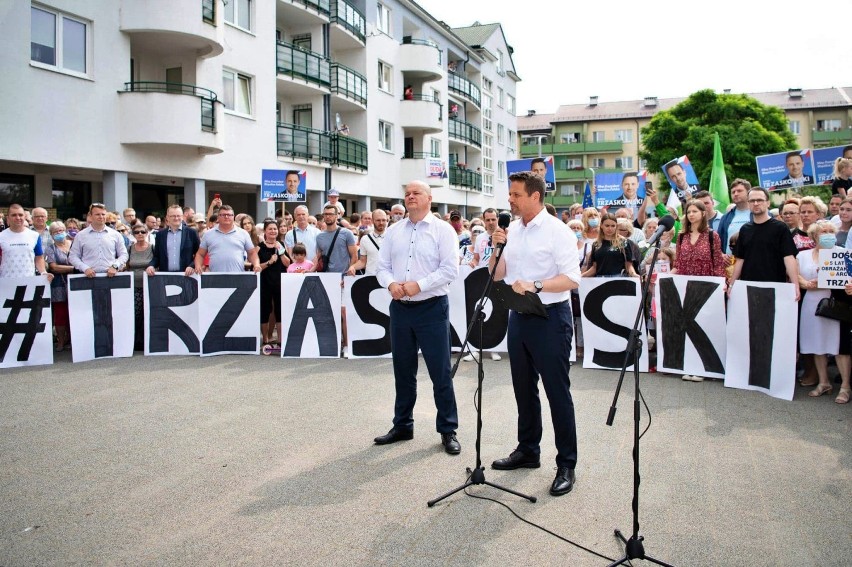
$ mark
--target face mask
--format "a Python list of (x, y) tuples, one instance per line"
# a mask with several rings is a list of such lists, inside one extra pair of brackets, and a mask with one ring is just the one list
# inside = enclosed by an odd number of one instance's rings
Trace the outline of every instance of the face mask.
[(54, 241), (59, 242), (63, 242), (66, 238), (66, 233), (62, 232), (61, 233), (57, 233), (53, 235), (53, 237)]
[(833, 234), (824, 234), (819, 236), (819, 246), (822, 248), (833, 248), (836, 244), (836, 236)]
[(79, 231), (75, 229), (71, 229), (67, 231), (68, 236), (72, 238), (74, 238), (77, 234), (78, 232)]
[(397, 222), (403, 219), (404, 215), (402, 214), (392, 214), (391, 216), (393, 221), (396, 222)]
[(575, 220), (582, 221), (582, 214), (578, 214), (574, 216), (574, 218)]
[(462, 223), (460, 222), (451, 221), (451, 224), (453, 228), (457, 231), (460, 231), (462, 227)]
[(578, 240), (582, 240), (583, 236), (582, 232), (581, 231), (577, 231), (576, 230), (575, 235)]
[(597, 228), (600, 224), (600, 220), (597, 218), (589, 218), (588, 223), (589, 227), (593, 228)]

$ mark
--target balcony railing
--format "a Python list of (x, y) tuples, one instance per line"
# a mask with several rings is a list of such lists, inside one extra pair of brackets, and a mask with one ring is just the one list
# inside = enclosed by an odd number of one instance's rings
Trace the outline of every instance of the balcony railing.
[(423, 45), (432, 47), (436, 50), (437, 54), (437, 60), (438, 66), (442, 66), (442, 52), (440, 48), (434, 41), (405, 37), (402, 43), (404, 45), (408, 44), (417, 45)]
[(449, 172), (449, 179), (450, 185), (461, 186), (478, 191), (482, 191), (482, 178), (480, 174), (473, 171), (456, 167), (450, 167)]
[(215, 105), (218, 101), (217, 95), (211, 90), (193, 85), (185, 84), (163, 82), (145, 81), (139, 82), (124, 82), (125, 92), (156, 92), (196, 96), (200, 99), (201, 117), (201, 125), (203, 131), (216, 132)]
[(279, 123), (277, 127), (277, 140), (278, 156), (293, 157), (322, 162), (363, 170), (367, 169), (367, 146), (364, 142), (339, 133), (333, 133), (291, 124)]
[(480, 106), (481, 94), (479, 87), (478, 87), (466, 78), (452, 72), (448, 72), (448, 86), (449, 90), (458, 94), (470, 100), (478, 106)]
[(813, 143), (834, 143), (839, 144), (852, 142), (852, 130), (844, 129), (845, 130), (827, 131), (822, 131), (816, 130), (812, 132)]
[(481, 130), (469, 123), (452, 118), (449, 121), (449, 136), (459, 140), (476, 146), (481, 147)]
[(331, 73), (331, 88), (332, 92), (340, 94), (345, 97), (352, 99), (364, 105), (367, 103), (367, 82), (365, 77), (353, 70), (339, 63), (331, 63), (330, 67)]
[(401, 159), (418, 159), (441, 158), (440, 154), (431, 152), (405, 152)]
[(298, 78), (321, 87), (329, 87), (331, 74), (329, 60), (319, 54), (304, 50), (294, 45), (283, 42), (277, 42), (276, 70), (278, 74), (289, 76), (293, 78)]
[(419, 101), (432, 102), (438, 105), (438, 120), (443, 122), (443, 105), (437, 97), (431, 95), (415, 94), (411, 94), (402, 98), (403, 102), (408, 101)]
[(356, 8), (344, 0), (332, 0), (330, 18), (332, 22), (340, 25), (349, 31), (359, 39), (362, 43), (365, 41), (366, 27), (364, 15)]
[(215, 25), (215, 18), (216, 14), (215, 9), (216, 4), (215, 0), (201, 0), (202, 6), (202, 19), (206, 22)]
[(318, 13), (325, 16), (330, 16), (330, 4), (331, 0), (293, 0), (294, 3), (302, 4), (303, 5), (314, 10)]

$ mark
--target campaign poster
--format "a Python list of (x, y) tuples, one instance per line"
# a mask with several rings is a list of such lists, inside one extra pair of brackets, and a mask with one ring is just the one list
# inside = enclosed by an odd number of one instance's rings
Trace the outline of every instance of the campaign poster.
[(809, 149), (803, 149), (766, 155), (756, 157), (757, 171), (760, 186), (770, 191), (792, 189), (798, 188), (815, 184), (814, 175), (813, 152)]
[(845, 150), (847, 157), (852, 156), (852, 146), (849, 145), (845, 146), (837, 146), (815, 149), (812, 150), (816, 184), (831, 184), (833, 180), (833, 172), (836, 159), (843, 156)]
[(306, 202), (306, 170), (262, 169), (261, 198), (261, 202)]
[(643, 170), (638, 172), (610, 173), (595, 173), (596, 199), (596, 207), (601, 208), (606, 206), (615, 209), (623, 207), (633, 208), (636, 213), (645, 199), (645, 184), (647, 172)]
[(446, 166), (446, 162), (439, 158), (426, 158), (426, 169), (425, 174), (428, 181), (437, 181), (448, 178), (448, 172)]
[(844, 289), (850, 278), (849, 274), (852, 272), (852, 251), (836, 247), (833, 249), (821, 249), (819, 252), (819, 262), (817, 278), (819, 289)]
[(697, 192), (701, 190), (697, 176), (687, 156), (683, 155), (664, 164), (662, 168), (664, 174), (672, 190), (683, 205)]
[(508, 180), (508, 176), (514, 173), (524, 171), (532, 171), (535, 173), (541, 173), (544, 165), (544, 177), (546, 184), (546, 192), (551, 192), (555, 190), (555, 183), (554, 160), (553, 156), (543, 156), (527, 159), (510, 160), (506, 162), (507, 171), (507, 184), (511, 184)]

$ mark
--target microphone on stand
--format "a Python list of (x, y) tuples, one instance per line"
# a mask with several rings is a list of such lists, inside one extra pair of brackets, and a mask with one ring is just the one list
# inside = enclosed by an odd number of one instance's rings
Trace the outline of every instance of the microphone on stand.
[(650, 248), (657, 244), (663, 233), (670, 230), (674, 227), (675, 219), (670, 215), (665, 215), (659, 220), (657, 229), (651, 237), (648, 242)]
[[(498, 214), (498, 227), (504, 230), (508, 228), (511, 221), (512, 217), (511, 213), (504, 211)], [(491, 237), (489, 237), (489, 247), (492, 247), (493, 245)], [(498, 245), (501, 249), (506, 243), (502, 243), (504, 244)]]

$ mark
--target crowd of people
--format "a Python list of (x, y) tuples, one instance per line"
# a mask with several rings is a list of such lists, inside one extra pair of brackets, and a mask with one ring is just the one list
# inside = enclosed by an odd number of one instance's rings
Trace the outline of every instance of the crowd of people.
[[(377, 274), (381, 249), (389, 227), (406, 219), (409, 213), (403, 204), (394, 204), (390, 209), (347, 213), (334, 191), (321, 211), (313, 216), (304, 204), (290, 211), (283, 209), (258, 223), (248, 214), (236, 212), (216, 196), (203, 216), (189, 207), (169, 206), (163, 219), (152, 214), (140, 219), (133, 208), (111, 213), (102, 203), (91, 203), (86, 219), (48, 220), (47, 210), (37, 207), (28, 211), (17, 205), (10, 206), (7, 218), (0, 218), (0, 263), (0, 277), (44, 273), (50, 278), (57, 352), (69, 348), (67, 278), (71, 273), (113, 275), (125, 270), (135, 273), (136, 347), (142, 349), (143, 271), (153, 278), (160, 271), (185, 273), (254, 271), (260, 273), (261, 337), (263, 344), (281, 344), (280, 274), (326, 272), (348, 275)], [(816, 274), (819, 250), (852, 248), (852, 197), (844, 195), (852, 175), (852, 159), (839, 159), (836, 168), (837, 191), (826, 205), (819, 197), (790, 198), (771, 211), (768, 192), (740, 178), (730, 184), (730, 209), (718, 212), (712, 196), (704, 190), (691, 195), (680, 211), (664, 206), (650, 190), (634, 219), (634, 207), (600, 209), (574, 204), (558, 217), (576, 240), (581, 277), (645, 277), (649, 270), (648, 242), (664, 214), (675, 217), (674, 228), (662, 234), (651, 286), (659, 273), (725, 277), (728, 290), (736, 279), (798, 283), (800, 298), (800, 359), (801, 385), (814, 387), (810, 396), (827, 395), (834, 387), (828, 375), (829, 359), (835, 360), (841, 382), (837, 403), (847, 403), (850, 396), (850, 324), (814, 315), (818, 300), (832, 296), (836, 301), (852, 302), (852, 283), (843, 290), (819, 289)], [(494, 251), (493, 237), (500, 212), (491, 207), (469, 219), (454, 209), (443, 215), (429, 213), (450, 225), (457, 239), (458, 263), (472, 268), (487, 267)], [(578, 356), (583, 355), (578, 292), (571, 291)], [(649, 343), (654, 343), (656, 307), (652, 300), (648, 306)], [(347, 348), (344, 312), (342, 349)], [(701, 381), (701, 376), (685, 375), (684, 380)], [(552, 216), (558, 213), (550, 204), (543, 205)], [(501, 360), (499, 352), (490, 357)]]

